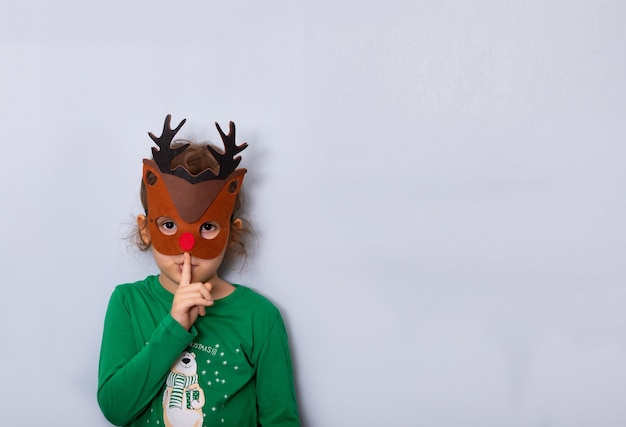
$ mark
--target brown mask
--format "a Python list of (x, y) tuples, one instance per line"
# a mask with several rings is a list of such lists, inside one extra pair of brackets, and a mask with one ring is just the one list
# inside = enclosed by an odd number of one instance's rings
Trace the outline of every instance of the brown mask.
[[(151, 133), (149, 135), (161, 149), (152, 148), (154, 160), (144, 159), (143, 178), (147, 196), (147, 221), (151, 242), (156, 250), (165, 255), (177, 255), (187, 251), (196, 258), (209, 259), (217, 257), (228, 243), (232, 212), (243, 181), (246, 169), (236, 169), (242, 158), (235, 156), (248, 146), (244, 143), (238, 147), (235, 143), (235, 125), (231, 121), (229, 134), (224, 134), (216, 122), (216, 125), (225, 147), (224, 153), (219, 153), (210, 146), (206, 146), (219, 164), (219, 171), (206, 170), (192, 176), (183, 166), (171, 169), (171, 161), (187, 148), (189, 143), (173, 149), (170, 145), (175, 135), (186, 121), (184, 120), (173, 130), (170, 126), (171, 115), (167, 115), (165, 121), (162, 135), (158, 138)], [(159, 226), (159, 218), (166, 218), (177, 226), (170, 232), (164, 232)], [(214, 233), (202, 233), (203, 226), (208, 223), (213, 225)]]

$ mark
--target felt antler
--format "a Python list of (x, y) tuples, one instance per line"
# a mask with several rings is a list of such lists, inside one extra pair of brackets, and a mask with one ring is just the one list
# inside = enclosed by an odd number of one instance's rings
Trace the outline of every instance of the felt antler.
[(238, 146), (236, 145), (235, 136), (235, 125), (231, 120), (229, 123), (229, 133), (225, 134), (217, 122), (215, 123), (224, 145), (224, 153), (221, 153), (209, 146), (207, 148), (218, 162), (220, 166), (219, 173), (217, 176), (218, 179), (223, 179), (230, 175), (237, 167), (241, 161), (241, 156), (234, 157), (249, 146), (245, 142)]
[(220, 153), (209, 145), (206, 146), (219, 165), (219, 170), (218, 175), (208, 169), (197, 175), (191, 175), (183, 166), (179, 166), (174, 169), (171, 168), (171, 164), (174, 158), (180, 154), (191, 145), (187, 143), (176, 148), (172, 148), (171, 144), (175, 136), (186, 121), (184, 118), (175, 129), (171, 129), (171, 115), (168, 114), (165, 119), (162, 133), (160, 137), (156, 137), (152, 132), (148, 132), (151, 139), (158, 145), (159, 149), (153, 147), (152, 150), (154, 160), (161, 172), (177, 176), (193, 184), (209, 180), (219, 179), (219, 180), (227, 178), (231, 173), (235, 171), (241, 160), (240, 156), (234, 157), (246, 148), (248, 144), (244, 142), (237, 147), (235, 140), (235, 126), (233, 122), (229, 122), (229, 133), (225, 134), (222, 130), (217, 122), (215, 123), (224, 145), (224, 152)]
[(179, 147), (172, 149), (171, 144), (174, 137), (187, 120), (183, 119), (175, 129), (172, 129), (170, 124), (172, 115), (168, 114), (165, 119), (163, 130), (161, 136), (157, 138), (151, 131), (149, 135), (154, 142), (158, 145), (159, 149), (152, 147), (153, 158), (163, 173), (170, 173), (172, 160), (187, 148), (191, 144), (185, 144)]

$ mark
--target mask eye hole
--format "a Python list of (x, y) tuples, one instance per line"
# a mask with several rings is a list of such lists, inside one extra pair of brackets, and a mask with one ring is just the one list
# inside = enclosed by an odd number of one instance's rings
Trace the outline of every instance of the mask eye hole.
[(172, 235), (176, 234), (177, 230), (177, 226), (174, 220), (170, 218), (166, 217), (159, 217), (156, 221), (157, 226), (159, 231), (165, 235)]
[(220, 228), (218, 224), (214, 222), (206, 222), (200, 226), (200, 234), (203, 239), (210, 240), (216, 238), (220, 231)]
[(239, 185), (239, 180), (236, 180), (229, 183), (228, 188), (228, 192), (232, 194), (235, 193)]
[(147, 171), (145, 178), (146, 181), (148, 185), (152, 186), (156, 184), (157, 180), (157, 176), (151, 171)]

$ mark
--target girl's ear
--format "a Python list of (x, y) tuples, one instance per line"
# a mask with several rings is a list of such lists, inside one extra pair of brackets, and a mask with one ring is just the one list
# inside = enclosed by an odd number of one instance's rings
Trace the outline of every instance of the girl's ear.
[(139, 230), (139, 234), (141, 239), (146, 246), (150, 245), (151, 242), (148, 230), (147, 221), (147, 219), (145, 215), (141, 214), (137, 216), (137, 225)]
[(243, 228), (243, 221), (239, 218), (235, 218), (231, 220), (231, 226), (228, 247), (233, 247), (231, 246), (237, 243), (241, 243), (238, 241), (240, 240), (239, 235)]

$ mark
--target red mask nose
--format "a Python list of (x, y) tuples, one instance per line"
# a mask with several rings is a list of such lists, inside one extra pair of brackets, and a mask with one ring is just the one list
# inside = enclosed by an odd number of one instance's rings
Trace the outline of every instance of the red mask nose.
[(195, 243), (195, 239), (193, 235), (188, 232), (184, 232), (180, 237), (179, 241), (179, 245), (182, 250), (186, 252), (190, 251), (194, 247)]

